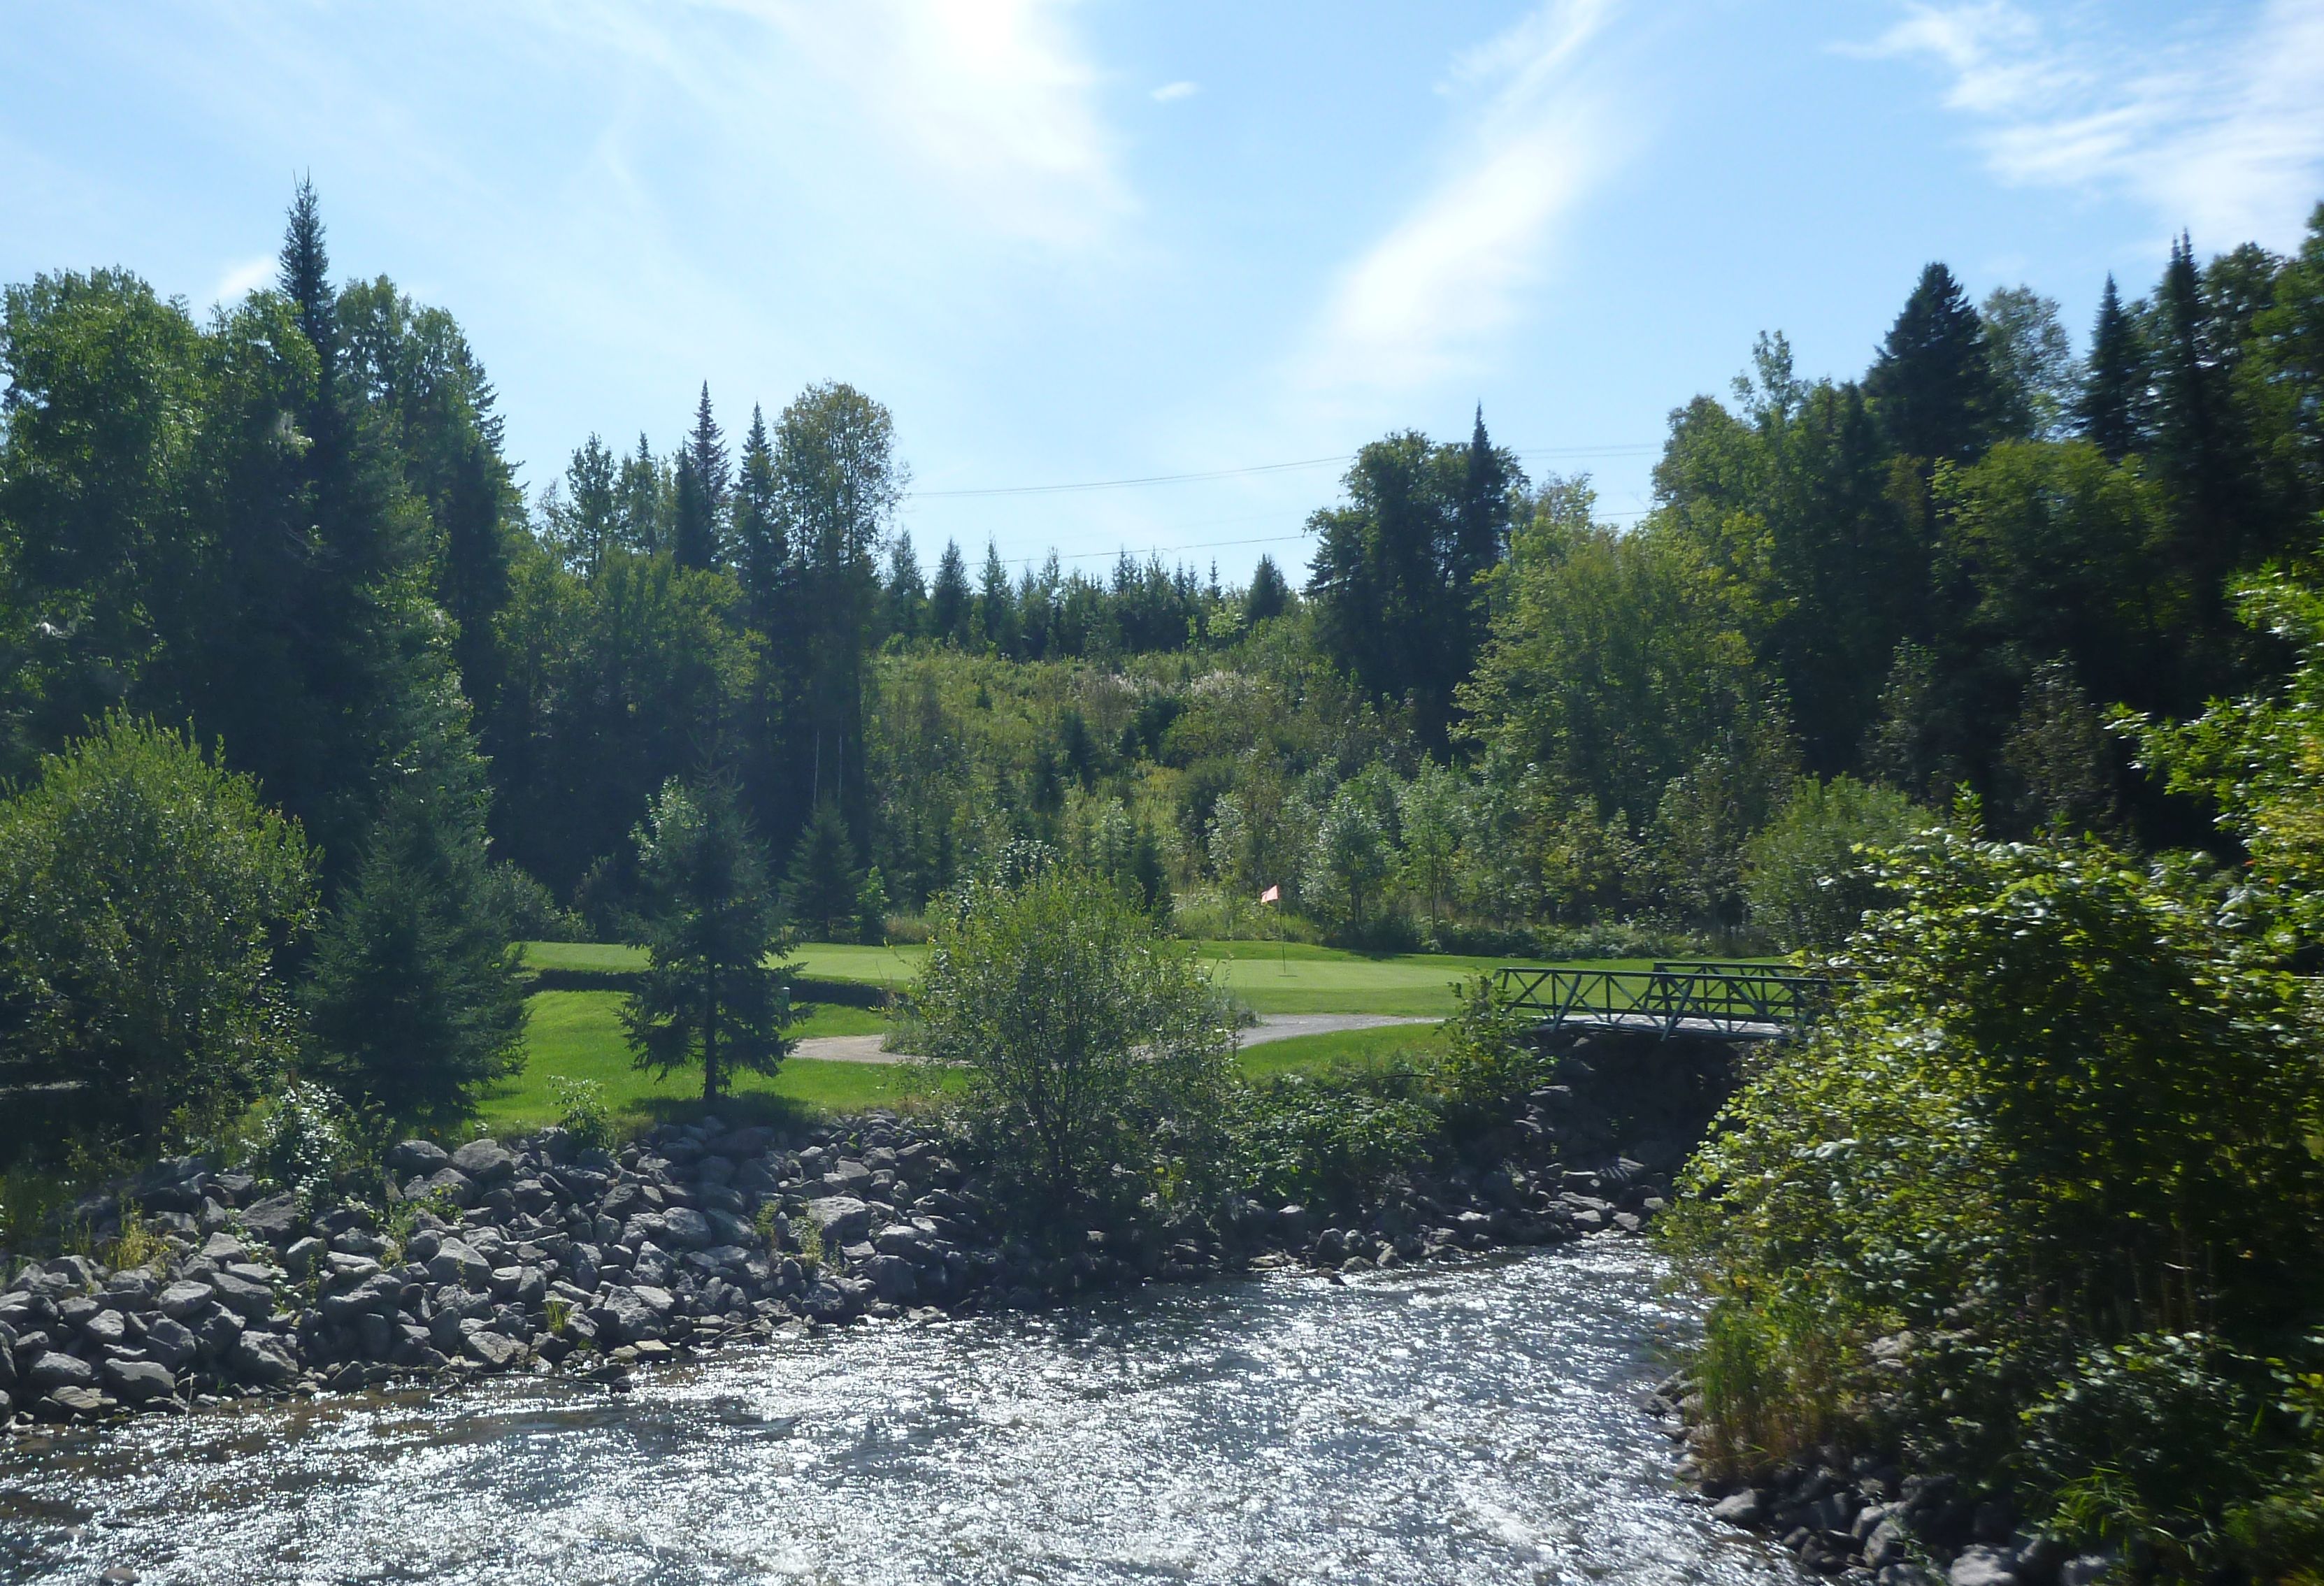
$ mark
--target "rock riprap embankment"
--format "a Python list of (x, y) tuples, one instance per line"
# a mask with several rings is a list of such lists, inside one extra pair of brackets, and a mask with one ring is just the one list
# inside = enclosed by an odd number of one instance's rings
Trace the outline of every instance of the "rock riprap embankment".
[[(482, 1139), (451, 1149), (413, 1139), (391, 1151), (383, 1205), (347, 1202), (310, 1215), (292, 1195), (196, 1158), (171, 1159), (74, 1210), (82, 1227), (115, 1230), (133, 1202), (151, 1259), (114, 1270), (82, 1254), (24, 1265), (0, 1294), (0, 1413), (46, 1420), (186, 1407), (245, 1396), (363, 1388), (393, 1379), (523, 1369), (582, 1371), (618, 1384), (633, 1366), (715, 1345), (872, 1316), (1028, 1307), (1067, 1293), (1300, 1261), (1340, 1272), (1454, 1257), (1464, 1251), (1637, 1231), (1664, 1203), (1667, 1173), (1687, 1144), (1672, 1119), (1709, 1114), (1688, 1100), (1662, 1116), (1637, 1098), (1610, 1108), (1587, 1053), (1573, 1055), (1563, 1083), (1537, 1089), (1459, 1166), (1403, 1177), (1361, 1211), (1337, 1214), (1230, 1195), (1213, 1216), (1125, 1234), (1094, 1230), (1063, 1254), (1010, 1237), (941, 1135), (890, 1114), (872, 1113), (789, 1139), (716, 1120), (660, 1130), (614, 1154), (582, 1148), (557, 1130), (509, 1144)], [(1687, 1074), (1623, 1063), (1620, 1083), (1665, 1103), (1689, 1092)], [(1633, 1141), (1615, 1138), (1643, 1118), (1647, 1131)]]

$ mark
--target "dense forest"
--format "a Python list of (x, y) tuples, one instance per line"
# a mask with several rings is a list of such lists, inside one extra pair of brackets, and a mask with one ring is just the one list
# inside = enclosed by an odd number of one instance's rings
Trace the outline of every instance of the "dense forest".
[(774, 855), (792, 926), (812, 938), (914, 932), (926, 901), (1019, 839), (1042, 839), (1194, 936), (1283, 930), (1350, 944), (1545, 950), (1617, 938), (1831, 945), (1853, 926), (1862, 899), (1828, 882), (1857, 841), (1892, 839), (1970, 798), (1996, 835), (2088, 830), (2135, 847), (2223, 842), (2202, 799), (2164, 790), (2108, 713), (2181, 720), (2285, 670), (2282, 642), (2235, 620), (2236, 578), (2310, 553), (2324, 492), (2324, 211), (2295, 258), (2246, 245), (2203, 261), (2182, 238), (2144, 297), (2107, 290), (2082, 351), (2038, 291), (1999, 289), (1977, 304), (1943, 264), (1927, 266), (1860, 379), (1806, 378), (1780, 335), (1763, 336), (1731, 392), (1675, 410), (1647, 519), (1626, 530), (1600, 521), (1586, 478), (1529, 479), (1479, 418), (1465, 440), (1391, 434), (1354, 457), (1340, 502), (1316, 510), (1304, 580), (1263, 558), (1246, 583), (1125, 556), (1102, 578), (944, 547), (930, 572), (897, 521), (908, 478), (886, 409), (842, 383), (724, 423), (706, 387), (674, 447), (583, 439), (558, 479), (528, 498), (505, 456), (493, 385), (454, 318), (378, 279), (334, 281), (316, 195), (299, 191), (274, 285), (201, 318), (124, 270), (48, 275), (6, 290), (0, 471), (0, 771), (14, 788), (11, 979), (0, 1000), (10, 1070), (38, 1077), (93, 1049), (159, 1050), (200, 1022), (151, 988), (152, 1031), (103, 1030), (44, 964), (101, 952), (70, 914), (77, 871), (32, 788), (190, 754), (183, 800), (284, 819), (251, 880), (245, 948), (266, 947), (262, 1028), (218, 1038), (299, 1052), (355, 1090), (395, 1107), (461, 1097), (521, 1040), (512, 938), (620, 934), (640, 886), (633, 834), (666, 782), (718, 783)]

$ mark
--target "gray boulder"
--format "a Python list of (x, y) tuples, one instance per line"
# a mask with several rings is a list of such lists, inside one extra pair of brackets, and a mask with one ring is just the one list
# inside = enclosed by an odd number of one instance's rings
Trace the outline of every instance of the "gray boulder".
[(467, 1142), (452, 1154), (449, 1165), (480, 1185), (488, 1187), (512, 1176), (516, 1167), (515, 1158), (494, 1140), (484, 1139)]
[(701, 1212), (687, 1207), (673, 1207), (662, 1214), (660, 1220), (665, 1236), (672, 1244), (681, 1249), (700, 1249), (714, 1242), (714, 1230), (709, 1221)]
[(255, 1202), (242, 1213), (242, 1222), (250, 1231), (273, 1244), (281, 1244), (288, 1239), (298, 1221), (297, 1205), (292, 1195), (283, 1194)]
[(117, 1349), (123, 1345), (127, 1336), (127, 1323), (120, 1311), (108, 1308), (98, 1312), (83, 1324), (83, 1336), (92, 1343), (107, 1350)]
[(848, 1195), (830, 1195), (808, 1201), (806, 1206), (807, 1216), (817, 1226), (826, 1249), (858, 1241), (869, 1232), (871, 1213), (868, 1205), (860, 1199)]
[(197, 1342), (194, 1333), (181, 1323), (165, 1317), (149, 1323), (143, 1348), (149, 1356), (173, 1371), (184, 1365), (196, 1353)]
[(417, 1139), (401, 1141), (388, 1153), (384, 1163), (390, 1170), (401, 1176), (425, 1176), (437, 1172), (450, 1163), (452, 1157), (443, 1148), (431, 1142)]
[(273, 1333), (257, 1331), (244, 1332), (237, 1341), (231, 1358), (231, 1368), (239, 1379), (262, 1386), (277, 1386), (295, 1375), (298, 1368), (284, 1341)]
[(227, 1233), (219, 1232), (209, 1235), (197, 1253), (220, 1266), (249, 1260), (251, 1253), (245, 1243)]
[(912, 1262), (898, 1255), (876, 1255), (864, 1265), (864, 1275), (876, 1287), (880, 1299), (893, 1304), (906, 1303), (915, 1297), (918, 1292), (918, 1278)]
[(327, 1247), (323, 1240), (308, 1235), (292, 1243), (283, 1254), (283, 1267), (293, 1278), (303, 1280), (317, 1260), (327, 1253)]
[(222, 1360), (230, 1360), (245, 1325), (244, 1319), (237, 1314), (221, 1307), (213, 1310), (201, 1323), (196, 1332), (198, 1344), (211, 1358)]
[(524, 1344), (501, 1332), (487, 1329), (479, 1329), (466, 1334), (461, 1346), (469, 1357), (493, 1369), (505, 1369), (519, 1360), (526, 1352)]
[(244, 1318), (254, 1320), (268, 1316), (274, 1310), (275, 1297), (272, 1286), (235, 1271), (222, 1270), (209, 1274), (208, 1283), (221, 1304)]
[(54, 1393), (58, 1389), (67, 1388), (92, 1388), (97, 1379), (96, 1370), (89, 1363), (59, 1350), (51, 1350), (39, 1357), (23, 1375), (29, 1395), (32, 1397)]
[(187, 1280), (172, 1283), (164, 1288), (157, 1297), (157, 1304), (166, 1317), (181, 1322), (197, 1316), (209, 1308), (217, 1297), (209, 1283)]
[(346, 1290), (323, 1296), (320, 1307), (325, 1323), (336, 1326), (354, 1325), (364, 1315), (392, 1314), (401, 1291), (401, 1285), (393, 1276), (375, 1271), (371, 1277)]
[(482, 1289), (490, 1285), (492, 1269), (482, 1255), (462, 1240), (445, 1238), (425, 1265), (431, 1281), (440, 1285)]
[(1765, 1506), (1758, 1492), (1749, 1489), (1744, 1489), (1720, 1500), (1711, 1510), (1712, 1517), (1725, 1523), (1747, 1528), (1757, 1528), (1765, 1523), (1766, 1516)]
[(106, 1390), (124, 1403), (138, 1404), (174, 1395), (176, 1385), (172, 1371), (157, 1361), (109, 1359), (103, 1364), (102, 1372)]

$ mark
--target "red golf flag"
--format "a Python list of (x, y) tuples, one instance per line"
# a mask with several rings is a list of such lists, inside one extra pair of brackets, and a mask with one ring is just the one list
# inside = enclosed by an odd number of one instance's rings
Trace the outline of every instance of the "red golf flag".
[(1263, 904), (1279, 902), (1279, 885), (1270, 885), (1259, 897), (1259, 901)]

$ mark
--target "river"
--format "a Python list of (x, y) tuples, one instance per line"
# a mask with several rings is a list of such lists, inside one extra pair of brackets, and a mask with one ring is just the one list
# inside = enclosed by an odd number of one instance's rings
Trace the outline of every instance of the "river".
[(1342, 1286), (1295, 1271), (1143, 1293), (1065, 1311), (950, 1323), (871, 1324), (663, 1369), (625, 1396), (551, 1379), (506, 1378), (453, 1391), (258, 1406), (0, 1443), (0, 1580), (85, 1583), (124, 1565), (147, 1582), (439, 1581), (534, 1583), (849, 1582), (1798, 1582), (1789, 1559), (1712, 1523), (1674, 1487), (1672, 1449), (1635, 1403), (1690, 1316), (1661, 1291), (1655, 1259), (1637, 1243), (1604, 1240), (1455, 1268), (1371, 1274)]

